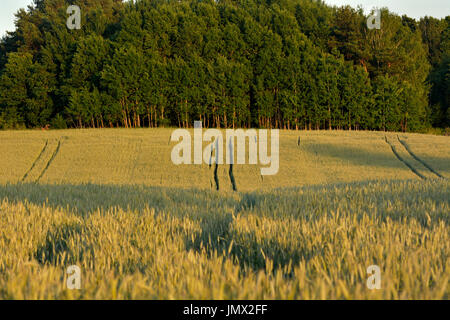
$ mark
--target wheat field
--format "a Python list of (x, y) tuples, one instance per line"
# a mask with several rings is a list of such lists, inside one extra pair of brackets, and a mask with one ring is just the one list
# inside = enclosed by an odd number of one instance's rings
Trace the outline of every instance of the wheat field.
[[(449, 201), (450, 155), (449, 137), (414, 134), (367, 132), (282, 131), (280, 135), (280, 169), (278, 175), (260, 177), (259, 166), (235, 165), (235, 174), (238, 192), (233, 192), (228, 176), (228, 165), (219, 166), (220, 191), (215, 191), (213, 171), (209, 166), (175, 166), (169, 159), (174, 143), (169, 142), (172, 129), (109, 130), (28, 131), (0, 132), (0, 299), (449, 299), (450, 270), (450, 205)], [(81, 268), (81, 290), (68, 290), (66, 268), (75, 264)], [(369, 265), (378, 265), (381, 270), (381, 290), (371, 290), (366, 285)]]

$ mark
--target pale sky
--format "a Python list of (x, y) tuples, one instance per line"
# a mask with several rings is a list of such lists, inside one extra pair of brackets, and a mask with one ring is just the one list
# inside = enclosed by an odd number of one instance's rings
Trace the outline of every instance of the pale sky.
[(377, 8), (388, 7), (390, 11), (401, 15), (405, 14), (413, 18), (419, 19), (424, 16), (432, 16), (438, 18), (443, 18), (450, 15), (450, 0), (324, 0), (326, 4), (339, 6), (344, 5), (349, 5), (356, 8), (358, 5), (362, 5), (366, 12), (369, 12), (372, 8), (377, 7)]
[(6, 31), (14, 31), (15, 27), (14, 22), (15, 18), (14, 14), (21, 8), (25, 8), (34, 2), (31, 0), (0, 0), (0, 37), (3, 37), (6, 33)]
[[(388, 7), (391, 11), (401, 15), (406, 14), (411, 17), (418, 18), (426, 15), (441, 18), (450, 15), (450, 0), (325, 0), (325, 2), (331, 5), (344, 5), (348, 4), (356, 8), (360, 3), (367, 12), (374, 7)], [(0, 15), (0, 38), (8, 31), (14, 31), (14, 13), (16, 13), (19, 8), (25, 8), (32, 3), (32, 0), (1, 0)]]

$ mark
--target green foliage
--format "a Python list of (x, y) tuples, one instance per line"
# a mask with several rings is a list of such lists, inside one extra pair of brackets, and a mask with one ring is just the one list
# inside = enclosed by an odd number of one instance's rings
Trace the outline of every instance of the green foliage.
[(68, 30), (65, 23), (67, 0), (36, 0), (34, 5), (17, 13), (16, 29), (0, 41), (0, 115), (9, 128), (21, 124), (31, 127), (45, 126), (59, 115), (71, 127), (152, 127), (172, 125), (188, 127), (198, 118), (208, 127), (259, 127), (333, 129), (369, 129), (413, 131), (428, 127), (430, 123), (441, 126), (448, 124), (448, 51), (450, 47), (448, 21), (426, 18), (418, 22), (406, 16), (400, 17), (383, 8), (381, 30), (368, 30), (362, 10), (349, 7), (329, 7), (321, 1), (305, 0), (289, 0), (273, 2), (249, 1), (158, 1), (142, 0), (126, 3), (119, 0), (85, 1), (79, 4), (82, 10), (82, 30)]
[(56, 129), (68, 129), (67, 124), (63, 117), (59, 114), (57, 114), (51, 121), (50, 126), (51, 128)]
[(449, 127), (450, 125), (450, 47), (450, 17), (440, 20), (430, 17), (426, 17), (421, 20), (419, 25), (424, 43), (428, 49), (428, 58), (433, 68), (428, 78), (429, 82), (431, 86), (430, 99), (431, 110), (430, 119), (433, 125), (441, 127)]

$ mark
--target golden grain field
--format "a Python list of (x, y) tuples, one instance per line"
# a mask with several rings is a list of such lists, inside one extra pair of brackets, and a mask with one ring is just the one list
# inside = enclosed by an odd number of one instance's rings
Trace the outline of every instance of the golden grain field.
[[(207, 166), (174, 166), (170, 160), (170, 153), (174, 144), (169, 142), (172, 129), (111, 130), (89, 130), (0, 132), (0, 299), (448, 299), (450, 295), (450, 227), (450, 148), (449, 137), (371, 132), (280, 132), (280, 170), (277, 176), (260, 177), (259, 166), (237, 165), (235, 171), (238, 192), (232, 192), (226, 165), (219, 166), (220, 191), (215, 190), (212, 169)], [(82, 290), (68, 290), (66, 269), (70, 264), (81, 267)], [(381, 270), (381, 290), (367, 289), (367, 268), (377, 264)]]

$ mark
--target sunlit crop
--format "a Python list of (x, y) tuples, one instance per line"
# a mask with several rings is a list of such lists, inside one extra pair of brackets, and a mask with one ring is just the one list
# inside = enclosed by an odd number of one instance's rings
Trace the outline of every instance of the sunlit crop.
[[(133, 130), (26, 132), (0, 132), (1, 157), (0, 198), (0, 299), (319, 299), (448, 299), (450, 272), (450, 186), (448, 181), (450, 156), (448, 138), (423, 136), (428, 144), (420, 143), (421, 135), (365, 133), (282, 132), (280, 140), (280, 175), (262, 179), (256, 166), (237, 166), (235, 174), (239, 192), (232, 192), (227, 175), (227, 166), (223, 166), (220, 177), (223, 188), (218, 192), (211, 187), (212, 172), (208, 165), (175, 167), (170, 160), (170, 130)], [(68, 290), (66, 270), (71, 264), (81, 267), (81, 290)], [(369, 265), (378, 265), (381, 270), (381, 290), (369, 290), (366, 285)], [(440, 178), (416, 161), (399, 140), (406, 141), (411, 152), (445, 178)], [(420, 177), (394, 155), (392, 145), (402, 160), (408, 162), (424, 179)]]

